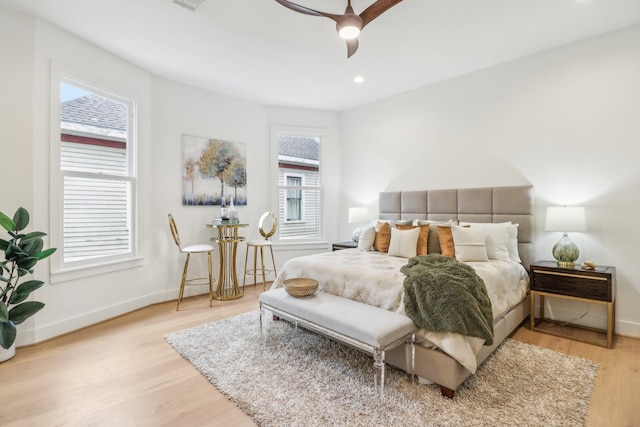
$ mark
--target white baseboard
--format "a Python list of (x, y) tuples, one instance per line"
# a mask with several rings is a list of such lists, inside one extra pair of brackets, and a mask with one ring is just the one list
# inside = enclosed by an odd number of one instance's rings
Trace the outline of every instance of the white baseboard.
[[(23, 328), (27, 325), (20, 325), (16, 341), (17, 347), (35, 344), (103, 321), (108, 320), (157, 303), (173, 300), (175, 300), (177, 295), (177, 290), (169, 290), (143, 296), (106, 307), (71, 318), (65, 319), (58, 322), (42, 325), (37, 323), (37, 319), (27, 328)], [(200, 294), (194, 289), (185, 289), (185, 297)]]

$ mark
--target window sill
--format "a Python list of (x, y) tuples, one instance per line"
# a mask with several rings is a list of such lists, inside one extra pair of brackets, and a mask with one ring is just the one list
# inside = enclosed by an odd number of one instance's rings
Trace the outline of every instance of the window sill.
[(324, 241), (315, 241), (311, 242), (274, 242), (273, 247), (275, 251), (305, 250), (325, 250), (329, 251), (331, 247), (331, 243)]
[(52, 284), (65, 282), (88, 277), (111, 273), (117, 271), (133, 268), (141, 267), (143, 264), (143, 257), (137, 257), (125, 260), (115, 261), (108, 263), (85, 265), (87, 266), (80, 266), (70, 269), (52, 271), (50, 275), (50, 283)]

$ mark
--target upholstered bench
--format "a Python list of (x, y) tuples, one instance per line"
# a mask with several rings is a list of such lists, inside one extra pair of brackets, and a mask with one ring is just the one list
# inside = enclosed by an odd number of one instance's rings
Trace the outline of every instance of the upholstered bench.
[(402, 344), (406, 343), (405, 354), (412, 377), (415, 364), (415, 336), (416, 326), (412, 320), (401, 314), (341, 297), (318, 291), (309, 297), (295, 298), (288, 294), (283, 287), (262, 293), (259, 298), (260, 304), (260, 327), (264, 338), (264, 326), (263, 317), (267, 309), (275, 315), (291, 321), (297, 328), (299, 324), (308, 329), (349, 345), (373, 355), (375, 372), (374, 384), (382, 399), (384, 392), (385, 352)]

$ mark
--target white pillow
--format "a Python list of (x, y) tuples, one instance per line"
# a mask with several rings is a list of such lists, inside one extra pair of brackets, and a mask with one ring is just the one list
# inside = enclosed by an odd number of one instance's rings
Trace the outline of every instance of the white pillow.
[(508, 228), (511, 224), (503, 224), (505, 225), (489, 226), (481, 226), (484, 230), (487, 255), (489, 259), (500, 260), (509, 260), (508, 244), (509, 236)]
[(456, 225), (451, 225), (453, 239), (455, 247), (455, 256), (457, 260), (462, 262), (467, 261), (488, 261), (487, 251), (485, 244), (485, 236), (484, 229), (480, 227), (463, 227)]
[(508, 228), (508, 232), (509, 238), (508, 242), (507, 247), (509, 254), (509, 258), (514, 261), (520, 263), (522, 262), (519, 256), (518, 245), (518, 228), (519, 224), (511, 224)]
[(375, 238), (376, 233), (374, 226), (369, 226), (362, 231), (359, 238), (358, 245), (358, 249), (364, 251), (370, 251), (373, 245)]
[(391, 236), (388, 254), (392, 256), (407, 258), (415, 257), (417, 252), (417, 243), (420, 231), (419, 227), (407, 230), (400, 230), (394, 227), (391, 230)]
[[(466, 222), (462, 225), (469, 225), (472, 227), (476, 227), (480, 226), (484, 228), (486, 239), (485, 243), (489, 259), (509, 259), (521, 263), (518, 250), (518, 242), (517, 238), (518, 232), (518, 224), (512, 224), (511, 222), (495, 223), (468, 223)], [(503, 228), (507, 230), (507, 240), (505, 244), (504, 240)]]

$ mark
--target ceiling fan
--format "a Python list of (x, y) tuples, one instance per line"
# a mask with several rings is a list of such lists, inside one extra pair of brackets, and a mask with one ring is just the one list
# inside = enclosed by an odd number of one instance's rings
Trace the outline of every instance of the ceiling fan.
[(346, 40), (348, 57), (351, 57), (356, 51), (358, 47), (358, 41), (357, 37), (362, 29), (369, 23), (393, 6), (401, 2), (403, 0), (377, 0), (358, 15), (356, 15), (351, 5), (351, 0), (347, 0), (347, 5), (344, 14), (340, 15), (317, 11), (291, 2), (287, 0), (274, 0), (282, 5), (294, 11), (309, 15), (325, 17), (329, 18), (335, 21), (337, 30), (340, 36)]

